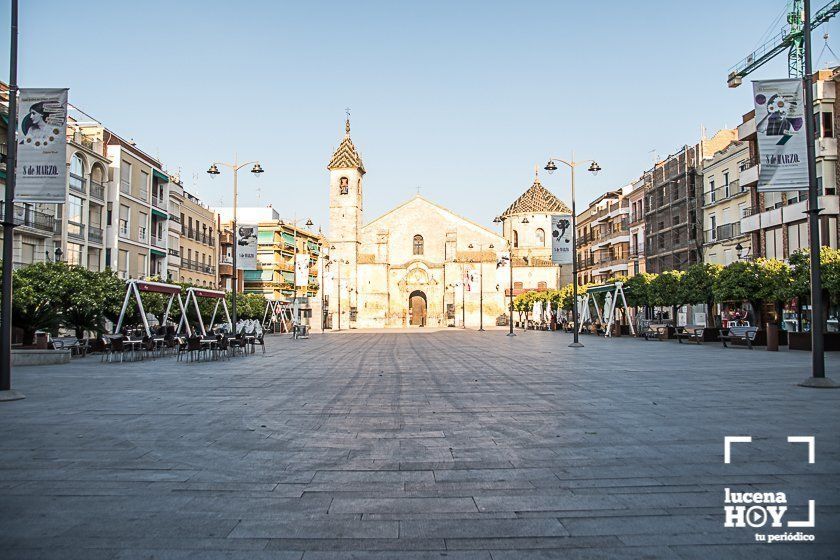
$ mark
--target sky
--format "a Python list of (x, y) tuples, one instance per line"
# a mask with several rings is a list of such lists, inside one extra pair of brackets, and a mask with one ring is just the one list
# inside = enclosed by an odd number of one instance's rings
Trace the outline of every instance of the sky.
[[(779, 30), (786, 0), (629, 1), (414, 1), (175, 1), (23, 0), (20, 9), (19, 83), (21, 87), (70, 87), (70, 101), (180, 174), (186, 188), (214, 207), (232, 204), (231, 174), (226, 170), (213, 180), (205, 172), (212, 161), (259, 160), (265, 172), (259, 179), (240, 173), (239, 206), (274, 206), (283, 218), (310, 218), (328, 232), (328, 160), (344, 134), (345, 107), (351, 108), (352, 137), (364, 160), (364, 222), (419, 194), (485, 226), (533, 183), (535, 164), (542, 168), (548, 156), (597, 160), (603, 170), (596, 178), (581, 169), (577, 177), (578, 211), (600, 194), (627, 184), (651, 166), (656, 155), (665, 156), (698, 139), (703, 125), (711, 136), (718, 129), (736, 126), (751, 107), (750, 82), (732, 90), (725, 85), (728, 69)], [(0, 1), (0, 78), (8, 80), (9, 0)], [(814, 33), (815, 67), (835, 60), (824, 48), (823, 32), (840, 39), (840, 22), (834, 19)], [(541, 171), (541, 183), (569, 203), (569, 173), (563, 167), (551, 176)], [(787, 77), (784, 54), (752, 75), (752, 79)], [(840, 53), (840, 43), (831, 37), (828, 44)]]

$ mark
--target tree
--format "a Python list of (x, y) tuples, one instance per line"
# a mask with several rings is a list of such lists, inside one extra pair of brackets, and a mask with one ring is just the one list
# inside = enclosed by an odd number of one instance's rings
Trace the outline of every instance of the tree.
[(685, 272), (671, 270), (662, 273), (651, 280), (649, 289), (650, 295), (650, 304), (662, 307), (672, 307), (673, 318), (676, 322), (677, 308), (680, 304), (685, 303), (681, 299), (680, 283)]
[(650, 288), (651, 282), (655, 279), (657, 275), (648, 273), (640, 273), (631, 277), (624, 283), (623, 287), (628, 305), (634, 308), (652, 306), (651, 299)]
[(715, 302), (714, 283), (723, 268), (722, 266), (708, 263), (698, 263), (691, 266), (686, 270), (679, 283), (679, 295), (680, 303), (692, 305), (705, 304), (707, 316), (706, 322), (708, 326), (713, 326), (713, 306)]
[(74, 331), (76, 338), (83, 338), (86, 331), (92, 331), (99, 335), (103, 332), (105, 319), (114, 317), (118, 315), (124, 295), (125, 285), (114, 273), (109, 270), (102, 272), (93, 271), (77, 266), (70, 266), (64, 276), (65, 289), (61, 295), (60, 307), (63, 311), (63, 326)]
[[(825, 293), (831, 303), (840, 303), (840, 251), (827, 246), (822, 246), (820, 253), (820, 265), (821, 283)], [(792, 254), (789, 259), (793, 277), (793, 287), (796, 297), (810, 299), (810, 253), (806, 248)]]
[(64, 280), (70, 266), (60, 263), (37, 263), (13, 271), (13, 295), (12, 318), (13, 325), (23, 330), (23, 345), (33, 345), (36, 330), (44, 330), (56, 335), (62, 321), (62, 309), (60, 304), (66, 288)]
[(756, 315), (756, 320), (760, 322), (762, 313), (761, 304), (761, 293), (763, 288), (758, 266), (754, 261), (739, 261), (731, 263), (721, 270), (714, 284), (713, 291), (716, 301), (720, 303), (727, 302), (735, 302), (739, 304), (746, 301), (750, 303)]
[(756, 297), (763, 303), (773, 303), (776, 313), (775, 322), (781, 321), (783, 304), (796, 296), (792, 270), (788, 264), (780, 260), (759, 258), (755, 261), (759, 280), (762, 287)]

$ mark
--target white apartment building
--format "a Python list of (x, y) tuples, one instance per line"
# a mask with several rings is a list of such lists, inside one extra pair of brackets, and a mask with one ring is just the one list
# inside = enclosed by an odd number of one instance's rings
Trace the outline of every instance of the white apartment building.
[(703, 261), (714, 264), (727, 265), (750, 253), (752, 247), (750, 235), (741, 232), (741, 218), (750, 206), (750, 190), (740, 182), (740, 172), (752, 166), (748, 142), (735, 141), (715, 153), (711, 158), (703, 162), (703, 196), (702, 200), (703, 232)]

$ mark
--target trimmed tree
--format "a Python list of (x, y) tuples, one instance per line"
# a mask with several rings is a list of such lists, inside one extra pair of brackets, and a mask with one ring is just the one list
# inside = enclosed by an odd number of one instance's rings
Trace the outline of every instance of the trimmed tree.
[(756, 319), (760, 320), (762, 314), (760, 295), (763, 288), (757, 265), (754, 261), (739, 261), (731, 263), (721, 270), (714, 284), (713, 291), (716, 301), (720, 303), (727, 302), (736, 302), (740, 304), (745, 301), (749, 302), (757, 315)]
[(714, 289), (714, 284), (724, 266), (706, 263), (698, 263), (691, 266), (686, 270), (679, 283), (679, 298), (683, 304), (693, 305), (706, 304), (706, 326), (714, 326), (713, 307), (715, 302)]
[(674, 270), (663, 272), (650, 281), (650, 300), (651, 304), (662, 307), (671, 307), (673, 316), (674, 324), (676, 327), (677, 307), (682, 304), (680, 285), (684, 272)]

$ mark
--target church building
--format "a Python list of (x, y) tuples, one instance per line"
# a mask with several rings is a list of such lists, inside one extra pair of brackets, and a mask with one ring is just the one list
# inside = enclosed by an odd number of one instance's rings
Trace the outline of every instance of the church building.
[[(366, 172), (363, 162), (350, 136), (350, 124), (348, 118), (345, 135), (330, 161), (328, 257), (324, 264), (324, 284), (327, 297), (327, 321), (332, 329), (399, 327), (488, 327), (503, 321), (507, 313), (510, 289), (515, 295), (529, 289), (556, 289), (571, 281), (571, 266), (559, 267), (551, 263), (550, 215), (569, 212), (568, 208), (535, 179), (533, 185), (494, 221), (503, 223), (502, 236), (418, 195), (366, 224), (363, 219), (363, 179)], [(513, 281), (507, 255), (513, 250)]]

